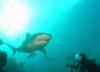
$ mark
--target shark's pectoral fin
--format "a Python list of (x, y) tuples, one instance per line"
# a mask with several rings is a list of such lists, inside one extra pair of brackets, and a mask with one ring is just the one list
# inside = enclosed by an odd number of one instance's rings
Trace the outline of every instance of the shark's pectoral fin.
[(47, 55), (47, 53), (45, 49), (43, 48), (40, 49), (40, 50), (43, 54)]
[(33, 58), (35, 55), (35, 53), (33, 52), (29, 54), (27, 58)]
[(46, 60), (48, 60), (47, 53), (45, 49), (46, 48), (41, 48), (40, 51), (45, 55), (44, 58)]

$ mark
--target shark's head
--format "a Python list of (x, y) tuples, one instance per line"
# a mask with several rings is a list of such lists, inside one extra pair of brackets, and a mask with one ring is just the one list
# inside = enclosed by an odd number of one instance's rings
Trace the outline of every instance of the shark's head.
[(30, 43), (27, 44), (28, 47), (34, 47), (38, 48), (46, 46), (51, 39), (51, 35), (49, 34), (41, 33), (37, 33), (39, 34), (35, 34), (30, 42)]
[(42, 34), (38, 34), (35, 39), (40, 40), (42, 40), (47, 41), (51, 39), (51, 35), (50, 34), (46, 34), (40, 33)]

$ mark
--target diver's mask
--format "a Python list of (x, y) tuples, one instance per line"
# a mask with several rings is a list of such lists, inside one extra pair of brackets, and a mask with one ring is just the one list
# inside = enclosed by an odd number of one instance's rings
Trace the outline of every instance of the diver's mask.
[(80, 54), (75, 54), (75, 61), (77, 62), (81, 62), (82, 60), (82, 56), (81, 58)]
[(77, 62), (86, 61), (87, 59), (87, 55), (83, 53), (79, 53), (81, 54), (75, 54), (75, 59)]

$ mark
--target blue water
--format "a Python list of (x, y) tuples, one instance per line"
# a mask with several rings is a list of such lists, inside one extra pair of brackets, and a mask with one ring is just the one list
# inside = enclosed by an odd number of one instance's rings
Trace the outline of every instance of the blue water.
[[(3, 44), (0, 48), (1, 50), (6, 51), (10, 59), (11, 57), (13, 58), (17, 61), (18, 65), (20, 62), (26, 62), (23, 68), (25, 69), (25, 72), (69, 72), (69, 70), (66, 66), (67, 61), (66, 58), (67, 57), (74, 53), (79, 53), (83, 52), (87, 54), (90, 59), (96, 58), (97, 61), (95, 62), (100, 63), (100, 58), (99, 54), (100, 50), (100, 1), (98, 0), (35, 0), (28, 0), (27, 2), (32, 8), (36, 7), (38, 11), (39, 9), (39, 15), (34, 19), (33, 14), (31, 17), (28, 24), (27, 23), (27, 28), (25, 32), (22, 33), (22, 34), (15, 38), (10, 38), (1, 32), (1, 36), (0, 38), (5, 42), (9, 43), (17, 48), (18, 47), (20, 46), (26, 37), (26, 34), (27, 32), (31, 34), (39, 33), (41, 32), (46, 33), (50, 33), (52, 36), (52, 38), (48, 45), (45, 48), (47, 52), (47, 56), (50, 58), (53, 58), (53, 60), (45, 60), (44, 57), (44, 53), (43, 55), (40, 51), (36, 51), (36, 54), (34, 58), (28, 59), (26, 58), (28, 54), (22, 53), (16, 53), (16, 55), (14, 56), (12, 56), (12, 51), (7, 45)], [(16, 68), (15, 70), (15, 72), (23, 72), (21, 71), (16, 71)], [(8, 70), (7, 72), (11, 72), (11, 71)], [(15, 69), (16, 67), (16, 65), (15, 64)]]

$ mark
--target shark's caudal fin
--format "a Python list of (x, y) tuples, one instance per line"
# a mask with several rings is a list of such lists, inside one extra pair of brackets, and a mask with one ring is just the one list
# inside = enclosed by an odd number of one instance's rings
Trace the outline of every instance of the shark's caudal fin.
[(13, 52), (12, 56), (13, 54), (14, 56), (17, 50), (17, 48), (16, 48), (11, 45), (7, 43), (6, 44)]

